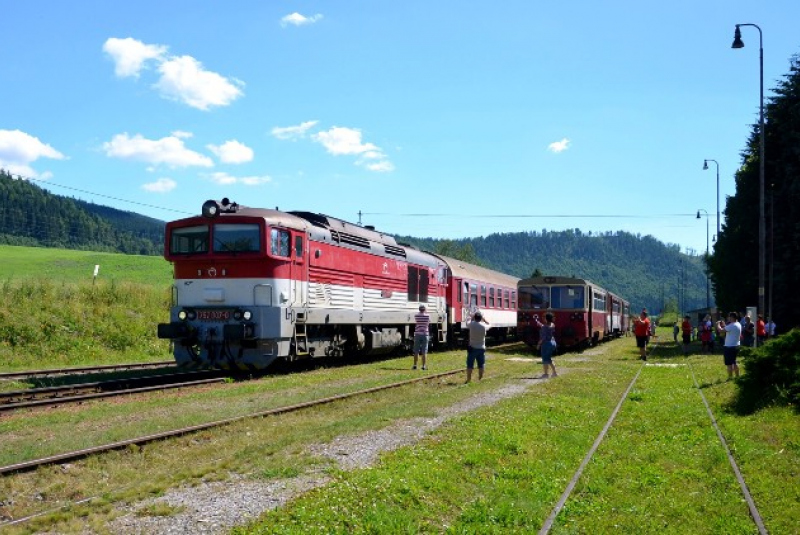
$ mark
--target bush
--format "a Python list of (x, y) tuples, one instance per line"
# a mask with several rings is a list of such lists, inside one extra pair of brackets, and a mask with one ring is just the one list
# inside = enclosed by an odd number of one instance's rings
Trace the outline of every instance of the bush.
[(777, 403), (793, 405), (800, 408), (800, 329), (794, 329), (786, 334), (769, 341), (757, 349), (741, 351), (746, 372), (740, 380), (737, 402), (739, 408), (749, 412), (758, 408)]

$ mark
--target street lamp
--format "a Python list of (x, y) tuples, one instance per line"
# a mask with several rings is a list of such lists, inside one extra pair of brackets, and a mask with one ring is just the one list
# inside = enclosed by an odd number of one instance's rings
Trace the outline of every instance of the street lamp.
[(708, 162), (710, 161), (716, 163), (716, 177), (717, 197), (716, 201), (717, 209), (717, 217), (716, 221), (717, 227), (717, 236), (720, 232), (720, 205), (719, 201), (720, 197), (719, 192), (719, 166), (718, 161), (711, 159), (704, 160), (703, 170), (708, 170)]
[(765, 306), (765, 245), (766, 235), (765, 212), (765, 143), (763, 81), (763, 35), (759, 25), (748, 23), (746, 24), (737, 24), (735, 28), (735, 34), (732, 48), (736, 49), (745, 47), (741, 37), (740, 26), (753, 26), (759, 31), (760, 49), (760, 106), (759, 129), (760, 138), (759, 171), (759, 255), (758, 262), (759, 266), (758, 277), (758, 311), (761, 315), (766, 313)]
[(705, 212), (707, 232), (707, 245), (705, 263), (706, 261), (706, 277), (707, 281), (706, 288), (706, 307), (709, 314), (710, 312), (710, 284), (708, 272), (709, 246), (709, 226), (708, 221), (709, 213), (704, 209), (698, 209), (696, 218), (700, 220), (701, 216), (700, 211)]

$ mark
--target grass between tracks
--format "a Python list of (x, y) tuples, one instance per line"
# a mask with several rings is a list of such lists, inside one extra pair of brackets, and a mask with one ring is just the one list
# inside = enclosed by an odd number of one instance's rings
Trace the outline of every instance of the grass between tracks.
[[(427, 415), (481, 392), (540, 374), (539, 365), (502, 359), (507, 355), (493, 354), (484, 382), (463, 387), (459, 377), (415, 385), (294, 414), (243, 422), (221, 429), (0, 479), (0, 499), (15, 517), (90, 496), (101, 496), (89, 506), (77, 506), (35, 521), (29, 528), (62, 532), (109, 531), (104, 522), (116, 514), (114, 504), (135, 502), (178, 485), (227, 479), (232, 472), (263, 479), (294, 477), (314, 467), (325, 469), (334, 480), (246, 527), (237, 528), (236, 533), (497, 533), (538, 531), (640, 366), (632, 339), (623, 339), (585, 353), (558, 357), (560, 378), (532, 386), (525, 394), (454, 418), (421, 443), (383, 455), (378, 466), (346, 473), (307, 453), (306, 444), (328, 441), (337, 436), (381, 428), (398, 419)], [(553, 533), (755, 533), (740, 491), (691, 377), (690, 363), (722, 427), (770, 533), (795, 533), (800, 522), (800, 427), (791, 408), (771, 408), (743, 417), (727, 409), (735, 391), (735, 382), (725, 382), (721, 356), (677, 357), (669, 347), (657, 349), (555, 524)], [(89, 407), (36, 412), (0, 420), (1, 454), (8, 460), (68, 448), (86, 434), (97, 428), (96, 441), (115, 434), (128, 436), (198, 418), (214, 419), (229, 410), (237, 413), (319, 397), (412, 376), (407, 358), (342, 368), (320, 370), (194, 393), (167, 393)], [(436, 354), (431, 372), (462, 366), (463, 353)], [(152, 506), (141, 507), (137, 515), (167, 515), (179, 512)], [(7, 436), (17, 442), (6, 447)]]

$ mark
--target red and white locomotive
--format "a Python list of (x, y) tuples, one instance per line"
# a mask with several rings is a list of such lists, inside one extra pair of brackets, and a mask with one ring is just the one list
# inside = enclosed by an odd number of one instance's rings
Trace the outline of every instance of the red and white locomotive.
[(620, 297), (585, 279), (559, 276), (541, 276), (521, 280), (518, 284), (519, 293), (518, 330), (526, 343), (533, 346), (538, 343), (539, 331), (533, 316), (538, 316), (539, 320), (544, 321), (544, 313), (553, 313), (556, 332), (556, 340), (561, 348), (584, 347), (612, 337), (617, 337), (628, 330), (630, 307), (629, 303)]
[(415, 315), (420, 304), (425, 304), (431, 317), (431, 336), (433, 343), (457, 343), (465, 337), (467, 320), (479, 308), (492, 326), (491, 334), (502, 337), (517, 330), (517, 278), (397, 243), (394, 238), (373, 230), (319, 214), (242, 207), (227, 200), (204, 202), (201, 215), (167, 223), (164, 256), (175, 267), (170, 322), (158, 325), (158, 337), (172, 340), (178, 365), (246, 370), (264, 369), (277, 358), (294, 359), (351, 354), (381, 354), (412, 345)]

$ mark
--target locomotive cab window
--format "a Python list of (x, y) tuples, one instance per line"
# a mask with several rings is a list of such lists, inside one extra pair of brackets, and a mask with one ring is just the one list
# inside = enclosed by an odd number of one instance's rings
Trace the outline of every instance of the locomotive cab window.
[(524, 287), (519, 289), (520, 308), (527, 309), (544, 309), (548, 308), (550, 297), (550, 288), (546, 286), (542, 287), (533, 286), (531, 287)]
[(296, 236), (295, 239), (295, 255), (297, 259), (302, 260), (303, 256), (303, 237), (301, 236)]
[(207, 253), (209, 244), (209, 227), (205, 225), (180, 228), (173, 228), (170, 237), (170, 254), (188, 254)]
[(281, 229), (272, 228), (270, 234), (270, 253), (275, 256), (290, 257), (290, 236), (288, 231)]
[(552, 308), (563, 309), (585, 309), (584, 291), (584, 287), (580, 286), (554, 286), (551, 291), (552, 303)]
[(261, 234), (258, 224), (215, 224), (213, 227), (213, 251), (216, 253), (252, 253), (261, 251)]

